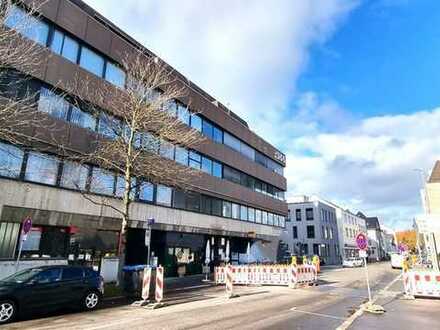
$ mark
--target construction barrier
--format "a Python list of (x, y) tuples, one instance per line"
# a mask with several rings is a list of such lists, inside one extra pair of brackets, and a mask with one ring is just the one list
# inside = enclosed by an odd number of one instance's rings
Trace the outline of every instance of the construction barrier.
[(411, 271), (409, 272), (411, 291), (413, 296), (430, 297), (435, 297), (440, 298), (440, 273), (432, 271)]
[(151, 273), (151, 267), (148, 267), (144, 268), (144, 273), (142, 287), (142, 293), (141, 295), (143, 300), (148, 300), (149, 298), (150, 289)]
[(232, 298), (234, 296), (233, 292), (234, 274), (234, 270), (232, 266), (231, 265), (227, 265), (229, 266), (226, 266), (226, 294), (228, 298)]
[(162, 266), (158, 266), (156, 270), (156, 279), (155, 298), (156, 302), (159, 303), (161, 302), (163, 298), (164, 278), (164, 270)]
[(229, 272), (231, 275), (231, 280), (233, 284), (252, 285), (279, 285), (288, 286), (294, 288), (301, 284), (306, 285), (316, 284), (317, 280), (317, 273), (315, 265), (302, 265), (298, 266), (290, 265), (255, 265), (237, 266), (229, 265), (225, 267), (215, 267), (214, 273), (214, 277), (216, 284), (223, 284), (227, 283)]

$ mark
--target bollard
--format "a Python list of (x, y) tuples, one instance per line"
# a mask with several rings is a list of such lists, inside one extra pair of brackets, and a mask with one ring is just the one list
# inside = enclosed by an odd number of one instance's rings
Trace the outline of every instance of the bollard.
[(142, 298), (144, 301), (148, 301), (149, 299), (150, 288), (151, 274), (151, 267), (145, 267), (144, 272), (142, 287)]
[(296, 265), (290, 267), (290, 277), (289, 288), (294, 289), (296, 288), (297, 284), (297, 269)]
[(163, 298), (163, 291), (164, 275), (164, 271), (162, 266), (158, 266), (156, 272), (156, 286), (155, 295), (156, 303), (158, 303), (160, 304)]

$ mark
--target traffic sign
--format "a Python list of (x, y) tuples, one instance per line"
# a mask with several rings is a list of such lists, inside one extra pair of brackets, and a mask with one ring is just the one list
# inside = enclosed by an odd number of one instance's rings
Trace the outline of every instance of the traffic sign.
[(356, 237), (356, 241), (357, 247), (361, 250), (366, 250), (368, 247), (368, 241), (367, 236), (363, 233), (358, 233)]
[(30, 217), (27, 217), (23, 222), (22, 227), (22, 231), (24, 235), (27, 235), (30, 231), (32, 227), (32, 221)]
[(408, 246), (406, 244), (402, 243), (401, 242), (398, 246), (398, 249), (400, 253), (406, 252), (408, 250)]
[(365, 250), (360, 250), (359, 253), (359, 257), (362, 258), (367, 258), (368, 254), (367, 256), (367, 251)]

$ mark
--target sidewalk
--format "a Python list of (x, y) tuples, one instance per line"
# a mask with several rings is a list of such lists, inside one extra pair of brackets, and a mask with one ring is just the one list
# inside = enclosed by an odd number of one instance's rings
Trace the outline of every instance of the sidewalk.
[(414, 300), (404, 300), (402, 292), (402, 282), (398, 281), (392, 286), (387, 294), (378, 299), (376, 303), (384, 307), (386, 311), (384, 314), (380, 315), (365, 313), (360, 317), (356, 319), (349, 329), (376, 329), (399, 330), (411, 330), (434, 329), (439, 327), (440, 321), (440, 299), (430, 299), (418, 298)]

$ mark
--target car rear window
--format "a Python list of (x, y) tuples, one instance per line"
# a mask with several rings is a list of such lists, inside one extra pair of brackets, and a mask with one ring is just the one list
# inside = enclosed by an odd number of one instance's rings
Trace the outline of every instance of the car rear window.
[(62, 274), (62, 280), (69, 280), (82, 279), (84, 275), (83, 273), (83, 269), (81, 268), (77, 268), (71, 267), (73, 268), (68, 267), (70, 268), (64, 268)]

